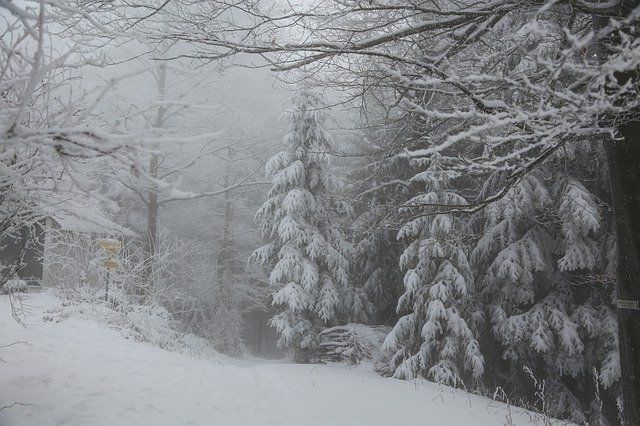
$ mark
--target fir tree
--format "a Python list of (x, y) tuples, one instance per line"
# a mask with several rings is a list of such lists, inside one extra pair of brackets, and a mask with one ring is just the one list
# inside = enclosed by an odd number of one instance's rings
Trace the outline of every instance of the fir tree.
[[(482, 214), (484, 223), (483, 234), (472, 254), (472, 263), (481, 284), (481, 300), (486, 307), (489, 331), (493, 339), (484, 339), (483, 353), (489, 358), (494, 379), (499, 383), (510, 378), (516, 386), (511, 390), (519, 397), (527, 399), (534, 391), (525, 389), (535, 381), (545, 384), (544, 410), (550, 415), (579, 422), (602, 420), (601, 403), (592, 399), (597, 394), (595, 385), (609, 390), (618, 381), (620, 373), (617, 351), (617, 325), (612, 305), (612, 283), (603, 283), (595, 278), (606, 276), (607, 260), (611, 236), (604, 226), (596, 196), (566, 167), (559, 167), (561, 158), (525, 177), (500, 200), (490, 205)], [(496, 353), (492, 347), (494, 343), (500, 347)], [(598, 372), (598, 380), (594, 382), (594, 371)]]
[(267, 163), (266, 170), (268, 175), (272, 176), (272, 187), (267, 200), (257, 213), (263, 233), (270, 241), (254, 253), (254, 259), (271, 267), (269, 282), (273, 290), (273, 304), (279, 307), (280, 311), (271, 321), (281, 334), (281, 344), (292, 346), (302, 349), (312, 349), (318, 344), (318, 333), (322, 326), (331, 324), (346, 311), (344, 303), (350, 296), (348, 284), (349, 255), (352, 249), (337, 226), (338, 218), (350, 212), (350, 206), (337, 196), (342, 187), (341, 183), (329, 169), (328, 153), (330, 149), (330, 137), (326, 129), (327, 115), (319, 95), (305, 88), (292, 98), (289, 114), (289, 133), (285, 140), (286, 150), (276, 155)]
[(355, 147), (360, 160), (349, 177), (356, 183), (353, 190), (355, 199), (354, 206), (357, 218), (351, 227), (356, 241), (351, 280), (354, 288), (360, 292), (361, 298), (353, 309), (355, 319), (364, 322), (378, 324), (393, 324), (397, 319), (396, 309), (398, 297), (403, 293), (403, 275), (398, 265), (398, 260), (404, 249), (402, 242), (397, 239), (399, 227), (398, 209), (409, 197), (406, 182), (412, 176), (409, 161), (396, 155), (401, 151), (400, 139), (394, 126), (387, 129), (360, 134)]
[(442, 156), (432, 156), (428, 169), (412, 178), (412, 182), (424, 185), (424, 191), (407, 202), (407, 209), (412, 212), (419, 211), (418, 217), (408, 222), (398, 233), (398, 239), (410, 242), (400, 258), (400, 266), (407, 271), (404, 278), (405, 291), (398, 301), (398, 312), (403, 314), (385, 340), (383, 348), (391, 357), (391, 366), (394, 376), (401, 378), (411, 378), (422, 375), (437, 382), (455, 385), (460, 384), (466, 379), (479, 380), (483, 373), (484, 363), (473, 328), (468, 324), (466, 307), (473, 290), (473, 277), (464, 247), (457, 232), (460, 228), (459, 220), (450, 214), (425, 211), (418, 206), (427, 205), (466, 205), (466, 200), (451, 188), (457, 173), (447, 171)]

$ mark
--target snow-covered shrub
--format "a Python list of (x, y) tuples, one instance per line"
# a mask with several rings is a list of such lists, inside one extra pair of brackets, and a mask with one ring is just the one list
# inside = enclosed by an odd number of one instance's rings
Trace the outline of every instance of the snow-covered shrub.
[[(116, 290), (113, 300), (105, 301), (103, 292), (86, 288), (84, 289), (77, 289), (72, 293), (62, 291), (57, 294), (62, 300), (61, 306), (49, 309), (44, 316), (44, 320), (57, 322), (71, 318), (82, 318), (96, 320), (120, 332), (124, 337), (142, 342), (146, 342), (162, 348), (175, 350), (183, 346), (174, 320), (171, 314), (161, 306), (136, 304)], [(113, 303), (116, 299), (120, 303)]]
[[(129, 338), (150, 343), (165, 348), (181, 347), (177, 331), (195, 334), (208, 340), (214, 347), (230, 355), (239, 356), (242, 352), (241, 323), (231, 320), (240, 317), (247, 301), (265, 297), (252, 285), (236, 280), (227, 286), (219, 279), (212, 280), (218, 273), (216, 266), (211, 265), (212, 248), (172, 238), (164, 232), (160, 234), (153, 261), (154, 265), (151, 278), (152, 286), (146, 285), (144, 256), (140, 242), (135, 240), (125, 240), (118, 257), (119, 267), (108, 272), (103, 265), (105, 254), (94, 237), (85, 234), (53, 231), (51, 237), (48, 265), (50, 270), (48, 282), (63, 300), (63, 309), (51, 316), (59, 319), (74, 316), (87, 316), (96, 318), (119, 330)], [(221, 296), (231, 291), (230, 303), (222, 303)], [(105, 301), (107, 279), (109, 283), (108, 301)], [(223, 350), (232, 346), (235, 350)]]
[(180, 347), (177, 330), (180, 326), (170, 311), (184, 313), (195, 305), (194, 297), (185, 296), (184, 281), (188, 273), (185, 269), (183, 257), (192, 253), (186, 246), (169, 243), (162, 244), (156, 254), (158, 267), (154, 269), (154, 286), (144, 298), (140, 296), (144, 275), (144, 265), (139, 242), (132, 239), (124, 240), (122, 248), (117, 256), (119, 267), (108, 271), (103, 264), (106, 254), (98, 243), (99, 239), (92, 235), (65, 231), (51, 231), (49, 248), (47, 255), (47, 265), (49, 269), (48, 283), (63, 300), (63, 306), (48, 315), (49, 320), (58, 320), (76, 316), (93, 318), (121, 331), (124, 336), (166, 348)]
[(8, 294), (21, 292), (25, 292), (27, 289), (27, 283), (23, 280), (17, 277), (12, 277), (4, 283), (4, 285), (0, 287), (0, 294)]
[(139, 341), (148, 342), (163, 348), (171, 348), (178, 344), (179, 339), (179, 335), (176, 330), (175, 321), (172, 316), (165, 308), (155, 305), (132, 305), (126, 310), (125, 315), (126, 320), (125, 325), (122, 330), (122, 334), (126, 337)]
[(256, 272), (258, 268), (246, 265), (246, 257), (250, 251), (241, 249), (239, 240), (244, 237), (241, 229), (236, 234), (230, 225), (224, 229), (222, 237), (207, 244), (198, 244), (161, 237), (156, 256), (162, 254), (163, 258), (158, 258), (154, 270), (154, 285), (150, 292), (148, 299), (167, 309), (179, 323), (179, 327), (186, 332), (195, 334), (208, 340), (214, 348), (224, 354), (237, 357), (245, 352), (243, 333), (243, 317), (247, 310), (261, 305), (266, 297), (263, 274)]

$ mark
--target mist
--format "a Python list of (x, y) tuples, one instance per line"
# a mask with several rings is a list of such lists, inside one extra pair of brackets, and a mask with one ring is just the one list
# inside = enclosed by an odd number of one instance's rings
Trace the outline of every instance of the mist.
[(640, 251), (640, 50), (638, 5), (627, 1), (597, 2), (565, 0), (544, 2), (421, 0), (192, 1), (188, 0), (0, 0), (0, 425), (297, 425), (640, 424), (640, 334), (638, 330)]

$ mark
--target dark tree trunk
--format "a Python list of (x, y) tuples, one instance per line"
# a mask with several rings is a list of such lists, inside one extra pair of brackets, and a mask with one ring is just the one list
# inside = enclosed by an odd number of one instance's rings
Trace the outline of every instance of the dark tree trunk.
[[(621, 370), (622, 415), (624, 425), (640, 425), (640, 312), (639, 308), (640, 292), (640, 110), (630, 111), (625, 114), (614, 118), (616, 125), (616, 137), (604, 142), (611, 187), (613, 214), (617, 245), (617, 303), (619, 347)], [(623, 35), (619, 32), (614, 32), (608, 40), (603, 40), (598, 48), (598, 54), (603, 62), (609, 56), (616, 53), (616, 46), (620, 45)], [(623, 85), (630, 82), (637, 88), (640, 83), (639, 69), (626, 72), (618, 72), (614, 74), (617, 85)], [(639, 0), (619, 0), (615, 15), (621, 18), (627, 18), (639, 4)], [(596, 17), (596, 29), (603, 29), (608, 23), (608, 18)], [(627, 29), (620, 31), (631, 31)]]
[(640, 425), (640, 312), (637, 307), (640, 296), (640, 121), (631, 121), (618, 126), (618, 136), (624, 139), (606, 142), (605, 147), (610, 175), (615, 227), (617, 239), (617, 293), (618, 297), (619, 345), (622, 375), (622, 390), (624, 425)]

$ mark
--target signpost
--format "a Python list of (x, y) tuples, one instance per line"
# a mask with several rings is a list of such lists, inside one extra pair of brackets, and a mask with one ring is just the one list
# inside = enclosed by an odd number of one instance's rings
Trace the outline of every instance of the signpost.
[(115, 239), (102, 239), (98, 241), (99, 246), (106, 252), (107, 256), (106, 260), (102, 263), (106, 270), (105, 301), (108, 301), (108, 297), (110, 276), (110, 271), (118, 268), (120, 265), (119, 260), (118, 262), (117, 257), (122, 247), (122, 241)]

